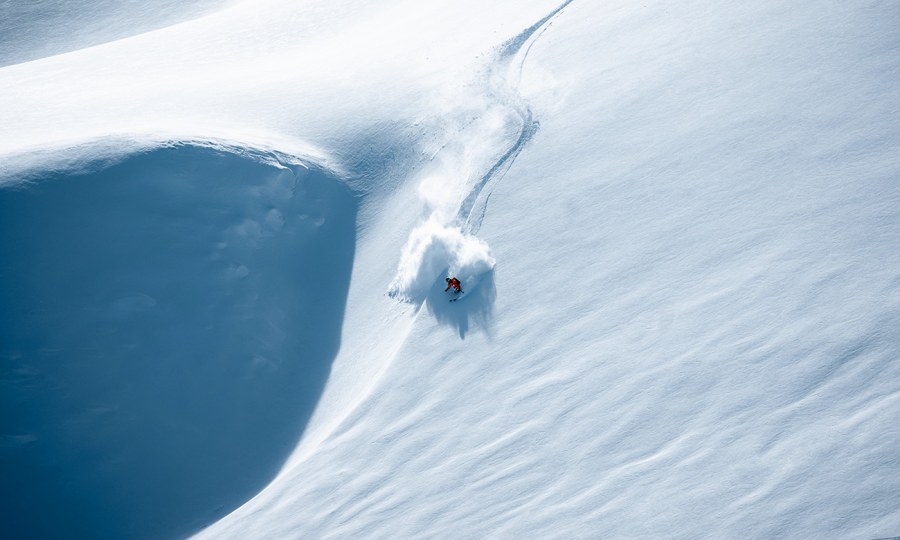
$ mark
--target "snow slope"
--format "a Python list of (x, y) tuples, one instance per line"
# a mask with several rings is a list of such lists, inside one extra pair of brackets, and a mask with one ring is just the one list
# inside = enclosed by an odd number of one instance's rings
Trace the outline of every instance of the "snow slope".
[(89, 1), (55, 0), (27, 1), (4, 0), (0, 6), (0, 66), (24, 62), (100, 44), (196, 18), (229, 4), (226, 0), (152, 0), (95, 0)]
[[(890, 5), (766, 1), (738, 7), (704, 3), (544, 2), (495, 4), (402, 2), (391, 4), (246, 2), (201, 19), (85, 50), (0, 69), (0, 203), (2, 411), (5, 528), (16, 536), (173, 537), (200, 531), (199, 537), (876, 537), (897, 535), (900, 316), (900, 151), (897, 13)], [(451, 305), (441, 294), (445, 270), (459, 274), (470, 297)]]

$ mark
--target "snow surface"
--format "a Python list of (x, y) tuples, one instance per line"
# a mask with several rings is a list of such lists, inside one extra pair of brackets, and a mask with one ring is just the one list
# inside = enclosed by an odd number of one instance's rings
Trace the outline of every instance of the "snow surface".
[(71, 51), (107, 42), (196, 18), (228, 4), (228, 0), (156, 0), (149, 2), (142, 0), (51, 0), (31, 1), (3, 0), (0, 5), (0, 67)]
[[(900, 233), (899, 12), (889, 3), (764, 1), (726, 7), (697, 1), (663, 2), (393, 3), (256, 1), (191, 3), (209, 15), (168, 27), (139, 3), (127, 3), (116, 40), (91, 47), (77, 35), (46, 58), (23, 37), (2, 38), (7, 66), (0, 68), (0, 415), (4, 537), (163, 538), (424, 537), (882, 537), (900, 534)], [(461, 276), (466, 300), (450, 304), (442, 294), (445, 271)], [(9, 3), (21, 27), (38, 28), (19, 3)], [(57, 19), (68, 24), (88, 3), (72, 3)], [(45, 13), (65, 4), (44, 2), (34, 9)]]

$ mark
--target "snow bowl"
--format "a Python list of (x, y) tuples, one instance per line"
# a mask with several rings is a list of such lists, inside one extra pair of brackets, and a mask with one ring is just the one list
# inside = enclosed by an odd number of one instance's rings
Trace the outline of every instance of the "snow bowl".
[(338, 348), (355, 246), (356, 196), (331, 173), (251, 151), (229, 151), (192, 144), (175, 144), (130, 154), (114, 165), (102, 164), (76, 172), (45, 172), (22, 184), (0, 190), (0, 385), (3, 527), (3, 537), (181, 538), (211, 523), (253, 496), (274, 477), (296, 444), (320, 396)]

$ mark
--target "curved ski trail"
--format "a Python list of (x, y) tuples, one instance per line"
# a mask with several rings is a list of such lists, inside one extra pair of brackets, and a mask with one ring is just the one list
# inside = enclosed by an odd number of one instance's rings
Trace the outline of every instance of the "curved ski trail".
[[(488, 95), (494, 97), (496, 101), (508, 106), (518, 118), (519, 128), (517, 137), (513, 143), (474, 184), (461, 204), (457, 214), (458, 221), (463, 224), (463, 231), (470, 234), (477, 233), (483, 221), (488, 201), (497, 182), (503, 178), (521, 151), (539, 129), (540, 123), (534, 119), (531, 108), (518, 92), (518, 86), (523, 68), (531, 48), (549, 26), (550, 21), (574, 0), (567, 0), (543, 18), (500, 46), (495, 56), (495, 60), (489, 64), (487, 76), (488, 82)], [(524, 49), (517, 65), (515, 82), (509, 80), (515, 58)]]
[[(538, 126), (528, 105), (518, 93), (517, 85), (528, 52), (535, 41), (546, 28), (547, 23), (573, 0), (567, 0), (536, 23), (501, 45), (486, 68), (487, 86), (487, 95), (510, 109), (518, 117), (519, 127), (515, 141), (478, 178), (464, 199), (456, 215), (456, 220), (461, 224), (464, 233), (473, 234), (480, 228), (490, 193), (498, 180), (502, 178), (518, 155), (537, 130)], [(401, 331), (395, 344), (382, 361), (382, 365), (361, 391), (343, 411), (329, 421), (327, 427), (316, 436), (314, 441), (302, 442), (292, 462), (293, 467), (313, 454), (321, 443), (341, 428), (376, 390), (379, 381), (388, 370), (405, 344), (423, 310), (424, 302), (415, 302), (415, 310)], [(524, 46), (524, 53), (516, 66), (516, 82), (511, 82), (508, 77), (513, 67), (513, 62)], [(446, 148), (446, 143), (432, 155), (431, 160)]]

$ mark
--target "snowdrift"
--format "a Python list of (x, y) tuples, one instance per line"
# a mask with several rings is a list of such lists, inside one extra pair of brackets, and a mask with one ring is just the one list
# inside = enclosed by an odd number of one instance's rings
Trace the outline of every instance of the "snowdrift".
[(4, 537), (43, 537), (168, 538), (184, 536), (223, 516), (267, 484), (294, 447), (321, 392), (339, 345), (345, 300), (354, 255), (356, 198), (326, 170), (247, 149), (224, 150), (194, 145), (173, 145), (126, 156), (113, 166), (85, 164), (81, 173), (44, 173), (17, 187), (0, 190), (0, 333), (3, 487)]

